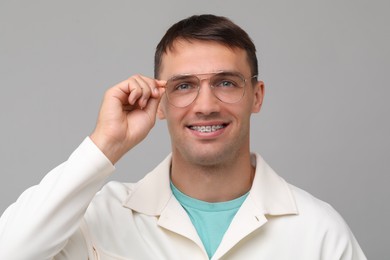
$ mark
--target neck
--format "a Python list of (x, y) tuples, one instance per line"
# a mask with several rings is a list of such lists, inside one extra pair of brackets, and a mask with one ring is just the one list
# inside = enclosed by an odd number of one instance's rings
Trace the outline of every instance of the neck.
[(250, 153), (248, 153), (240, 156), (229, 162), (216, 165), (199, 165), (184, 161), (173, 153), (172, 159), (171, 174), (171, 179), (173, 183), (180, 191), (193, 198), (209, 202), (219, 202), (228, 201), (240, 197), (249, 191), (252, 185), (255, 169), (251, 164)]

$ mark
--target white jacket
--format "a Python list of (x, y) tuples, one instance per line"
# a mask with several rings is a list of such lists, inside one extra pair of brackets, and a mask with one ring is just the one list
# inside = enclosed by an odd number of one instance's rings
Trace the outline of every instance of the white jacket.
[[(134, 184), (110, 182), (99, 192), (106, 179), (115, 170), (110, 162), (91, 141), (88, 137), (66, 162), (49, 173), (40, 184), (25, 191), (17, 201), (6, 210), (0, 220), (0, 260), (81, 259), (167, 259), (171, 260), (194, 259), (208, 259), (207, 254), (197, 233), (185, 211), (172, 194), (169, 183), (170, 156), (140, 181)], [(344, 221), (332, 207), (302, 190), (287, 183), (272, 170), (259, 155), (253, 154), (253, 162), (256, 166), (256, 173), (251, 191), (231, 223), (212, 259), (314, 260), (318, 259), (327, 260), (355, 260), (366, 259), (353, 235)]]

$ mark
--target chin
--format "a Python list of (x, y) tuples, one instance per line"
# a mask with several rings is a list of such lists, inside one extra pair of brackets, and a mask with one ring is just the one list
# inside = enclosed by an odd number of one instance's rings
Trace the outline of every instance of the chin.
[(188, 152), (184, 155), (183, 153), (182, 156), (187, 159), (186, 160), (193, 164), (205, 167), (210, 167), (214, 166), (223, 165), (233, 160), (232, 159), (237, 156), (231, 152), (225, 152), (229, 150), (230, 149), (224, 149), (220, 151), (201, 151), (197, 150), (197, 151)]

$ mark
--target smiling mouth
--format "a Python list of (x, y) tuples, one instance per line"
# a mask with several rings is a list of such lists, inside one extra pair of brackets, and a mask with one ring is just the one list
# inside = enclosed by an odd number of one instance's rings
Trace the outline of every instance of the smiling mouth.
[(198, 126), (189, 126), (190, 129), (196, 131), (203, 133), (209, 133), (214, 132), (221, 129), (225, 128), (228, 125), (226, 124), (219, 124), (221, 125), (216, 125)]

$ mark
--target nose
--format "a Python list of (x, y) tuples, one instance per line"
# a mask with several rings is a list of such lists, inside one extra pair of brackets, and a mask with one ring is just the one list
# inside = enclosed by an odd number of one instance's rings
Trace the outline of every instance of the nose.
[(200, 85), (200, 87), (198, 95), (193, 104), (193, 108), (194, 112), (199, 114), (208, 115), (219, 112), (220, 110), (220, 105), (221, 101), (215, 96), (210, 86), (208, 81), (203, 81)]

